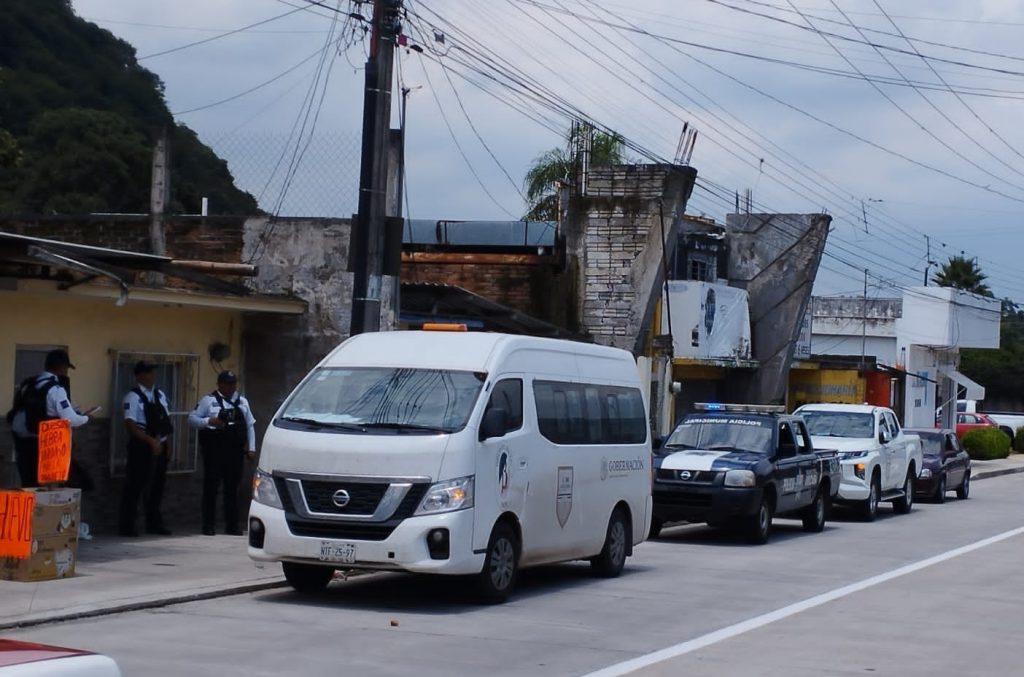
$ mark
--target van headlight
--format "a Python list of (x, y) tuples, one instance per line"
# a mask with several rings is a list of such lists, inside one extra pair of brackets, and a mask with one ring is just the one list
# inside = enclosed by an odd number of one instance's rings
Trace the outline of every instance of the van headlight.
[(275, 483), (271, 474), (257, 468), (256, 472), (253, 479), (253, 499), (257, 502), (274, 508), (283, 509), (282, 502)]
[(724, 483), (725, 487), (754, 487), (756, 484), (755, 472), (748, 470), (730, 470), (725, 474)]
[(414, 515), (424, 515), (455, 511), (474, 507), (474, 476), (469, 476), (453, 480), (436, 483), (429, 488)]

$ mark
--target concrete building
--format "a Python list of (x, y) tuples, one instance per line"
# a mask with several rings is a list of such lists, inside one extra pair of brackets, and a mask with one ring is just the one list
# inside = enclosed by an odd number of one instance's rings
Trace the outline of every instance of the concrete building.
[(935, 425), (935, 413), (938, 408), (946, 425), (952, 425), (956, 398), (984, 399), (984, 387), (958, 372), (960, 348), (998, 348), (999, 342), (1000, 304), (997, 300), (943, 287), (913, 287), (905, 290), (901, 299), (864, 299), (856, 297), (815, 297), (811, 307), (812, 326), (810, 343), (806, 350), (811, 359), (796, 363), (790, 398), (800, 403), (818, 398), (822, 401), (869, 402), (891, 406), (900, 412), (905, 426), (928, 427)]
[[(200, 478), (196, 435), (187, 426), (187, 414), (202, 395), (215, 388), (216, 375), (222, 368), (243, 371), (246, 350), (242, 335), (248, 318), (272, 315), (301, 315), (307, 304), (293, 297), (250, 293), (245, 287), (199, 270), (244, 270), (207, 261), (182, 260), (0, 232), (0, 314), (5, 318), (0, 340), (0, 410), (8, 411), (16, 384), (42, 370), (45, 353), (56, 347), (68, 350), (77, 368), (71, 372), (71, 400), (81, 408), (103, 407), (91, 422), (73, 432), (73, 459), (94, 485), (83, 499), (83, 519), (101, 533), (115, 529), (126, 455), (126, 439), (120, 399), (134, 383), (132, 365), (142, 359), (158, 364), (158, 384), (169, 398), (174, 429), (165, 502), (165, 517), (173, 529), (198, 529)], [(0, 486), (16, 485), (10, 437), (4, 429), (0, 437)], [(161, 275), (162, 283), (148, 282), (151, 275)], [(264, 422), (268, 412), (257, 410)]]

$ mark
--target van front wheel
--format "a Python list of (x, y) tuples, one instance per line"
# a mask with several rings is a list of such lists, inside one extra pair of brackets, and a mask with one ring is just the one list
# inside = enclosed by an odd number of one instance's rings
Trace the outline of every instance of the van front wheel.
[(481, 599), (486, 603), (494, 604), (506, 601), (514, 587), (518, 571), (518, 542), (514, 531), (507, 523), (499, 523), (493, 530), (488, 547), (483, 569), (478, 576), (477, 585)]
[(619, 576), (624, 567), (629, 545), (629, 527), (624, 513), (620, 508), (616, 508), (612, 514), (607, 529), (605, 542), (600, 553), (591, 560), (592, 569), (597, 575), (610, 578)]

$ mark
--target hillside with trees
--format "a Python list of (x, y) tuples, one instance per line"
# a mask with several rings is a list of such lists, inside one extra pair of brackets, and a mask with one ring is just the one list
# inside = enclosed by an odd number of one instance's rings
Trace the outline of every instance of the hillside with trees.
[(259, 211), (254, 197), (236, 187), (226, 163), (200, 141), (191, 129), (174, 121), (164, 98), (163, 84), (157, 75), (139, 65), (134, 47), (109, 32), (75, 15), (69, 0), (4, 0), (0, 5), (0, 215), (77, 214), (97, 212), (148, 213), (152, 149), (165, 129), (170, 139), (172, 193), (168, 213), (197, 213), (203, 196), (210, 197), (211, 214), (253, 214)]

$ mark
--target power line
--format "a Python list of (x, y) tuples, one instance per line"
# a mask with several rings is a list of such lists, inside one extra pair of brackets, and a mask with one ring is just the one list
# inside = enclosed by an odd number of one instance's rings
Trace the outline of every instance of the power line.
[(211, 108), (233, 101), (265, 87), (293, 72), (320, 54), (322, 50), (318, 49), (297, 63), (267, 80), (236, 94), (220, 100), (182, 111), (173, 112), (172, 115), (177, 116), (193, 113)]
[(176, 47), (142, 56), (137, 58), (137, 62), (173, 53), (204, 44), (246, 31), (252, 28), (270, 23), (301, 11), (300, 7), (287, 12), (235, 29), (200, 40), (185, 44)]

